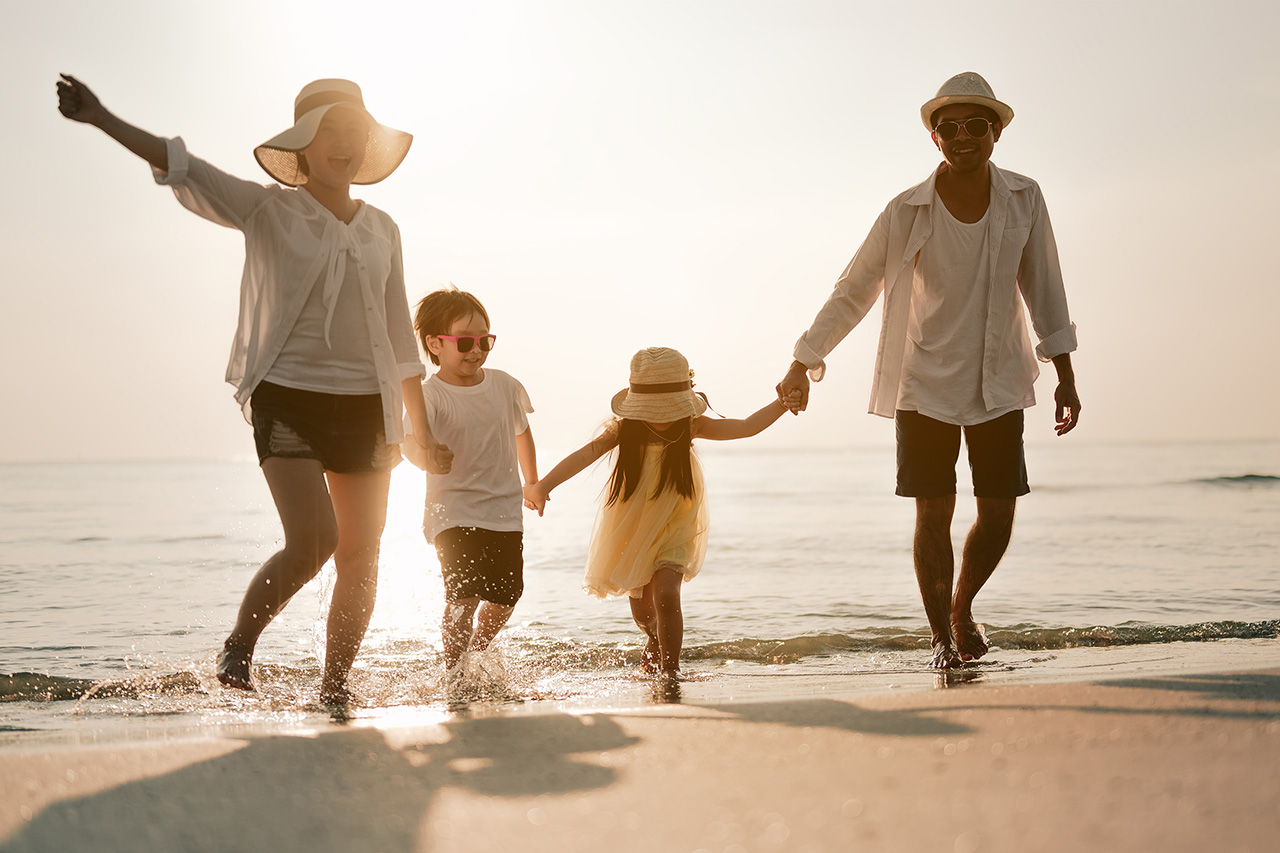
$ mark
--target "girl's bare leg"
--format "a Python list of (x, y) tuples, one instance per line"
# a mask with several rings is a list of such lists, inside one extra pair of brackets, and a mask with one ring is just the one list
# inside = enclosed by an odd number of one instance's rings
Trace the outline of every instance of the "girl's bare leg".
[(471, 643), (473, 632), (473, 618), (480, 601), (477, 596), (446, 602), (442, 622), (442, 636), (444, 648), (446, 671), (453, 670)]
[(336, 578), (328, 619), (325, 670), (321, 688), (321, 700), (339, 702), (345, 701), (347, 676), (367, 629), (375, 602), (380, 541), (385, 523), (390, 473), (340, 474), (328, 472), (329, 489), (338, 530), (337, 545), (334, 555)]
[(643, 588), (641, 597), (629, 597), (633, 620), (646, 636), (647, 642), (641, 657), (641, 668), (648, 673), (655, 673), (658, 669), (661, 655), (658, 637), (657, 614), (653, 597), (653, 586), (652, 581)]
[(657, 637), (660, 650), (660, 667), (662, 672), (668, 674), (678, 674), (683, 640), (683, 618), (681, 606), (681, 587), (684, 575), (672, 568), (658, 568), (651, 582), (653, 603), (656, 611)]
[(217, 677), (224, 685), (251, 690), (250, 659), (261, 632), (301, 587), (311, 580), (334, 552), (338, 538), (338, 528), (321, 464), (317, 460), (273, 458), (263, 461), (262, 468), (283, 526), (284, 547), (265, 562), (252, 579), (243, 599), (234, 627), (225, 642), (217, 664)]

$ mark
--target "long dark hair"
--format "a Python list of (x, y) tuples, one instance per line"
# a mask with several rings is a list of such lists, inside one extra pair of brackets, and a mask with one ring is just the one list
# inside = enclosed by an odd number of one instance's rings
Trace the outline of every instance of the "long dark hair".
[(660, 441), (665, 445), (662, 451), (660, 476), (650, 499), (655, 499), (668, 489), (672, 489), (685, 498), (695, 497), (691, 458), (691, 417), (685, 417), (661, 432), (655, 430), (644, 421), (624, 418), (619, 421), (617, 458), (608, 485), (607, 506), (620, 500), (625, 501), (632, 497), (639, 483), (647, 445)]

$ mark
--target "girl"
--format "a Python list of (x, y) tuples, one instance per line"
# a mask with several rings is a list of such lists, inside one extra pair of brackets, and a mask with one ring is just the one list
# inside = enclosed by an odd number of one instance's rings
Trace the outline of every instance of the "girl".
[(162, 139), (116, 118), (81, 82), (65, 74), (57, 85), (60, 112), (69, 119), (95, 126), (150, 164), (157, 183), (170, 186), (182, 205), (208, 220), (244, 231), (247, 255), (241, 283), (241, 313), (226, 376), (252, 425), (258, 456), (283, 526), (285, 544), (254, 576), (216, 664), (217, 679), (231, 687), (254, 690), (249, 663), (261, 631), (332, 555), (337, 575), (329, 617), (321, 701), (340, 704), (347, 702), (346, 678), (364, 635), (374, 603), (379, 543), (385, 519), (390, 470), (400, 459), (402, 399), (431, 466), (447, 471), (449, 461), (432, 437), (418, 384), (424, 373), (409, 318), (398, 228), (388, 215), (350, 196), (350, 185), (377, 183), (395, 171), (410, 147), (411, 135), (378, 124), (364, 107), (359, 86), (347, 80), (318, 80), (304, 87), (295, 100), (294, 126), (254, 149), (255, 159), (280, 185), (265, 186), (236, 178), (188, 154), (181, 138)]
[(673, 348), (657, 347), (639, 351), (630, 362), (630, 386), (614, 396), (611, 407), (616, 418), (607, 423), (603, 433), (561, 461), (540, 481), (525, 488), (525, 497), (541, 514), (552, 490), (616, 447), (618, 452), (605, 503), (597, 515), (588, 554), (584, 588), (597, 597), (628, 595), (634, 620), (648, 638), (641, 662), (646, 671), (677, 676), (684, 631), (679, 589), (701, 569), (708, 535), (708, 514), (702, 470), (692, 449), (691, 439), (730, 440), (754, 436), (776, 421), (789, 408), (777, 399), (744, 420), (706, 418), (707, 403), (703, 395), (693, 392), (692, 373), (685, 358)]

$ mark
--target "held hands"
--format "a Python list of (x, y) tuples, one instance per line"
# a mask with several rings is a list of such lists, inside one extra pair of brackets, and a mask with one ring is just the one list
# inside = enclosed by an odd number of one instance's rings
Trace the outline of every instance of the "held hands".
[(546, 503), (549, 501), (549, 495), (544, 491), (541, 482), (530, 484), (525, 484), (522, 489), (524, 498), (524, 506), (532, 510), (536, 510), (539, 516), (542, 518)]
[(805, 366), (798, 362), (793, 362), (787, 373), (775, 389), (778, 396), (778, 401), (795, 416), (807, 408), (810, 387), (810, 383)]
[(60, 113), (70, 120), (95, 125), (99, 124), (107, 112), (97, 97), (88, 87), (70, 75), (62, 74), (56, 85), (59, 102), (58, 107)]
[(454, 454), (445, 444), (435, 443), (425, 446), (426, 462), (425, 468), (429, 473), (438, 475), (450, 473)]

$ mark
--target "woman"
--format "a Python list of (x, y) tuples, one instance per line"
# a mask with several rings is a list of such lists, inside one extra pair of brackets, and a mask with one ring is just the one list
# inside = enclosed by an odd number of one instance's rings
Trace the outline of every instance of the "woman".
[(250, 663), (260, 633), (289, 600), (333, 556), (337, 576), (328, 622), (321, 701), (337, 705), (348, 702), (347, 677), (368, 625), (375, 598), (379, 542), (385, 519), (390, 470), (399, 462), (403, 404), (431, 468), (448, 471), (449, 452), (435, 442), (418, 388), (424, 372), (409, 317), (398, 228), (388, 215), (350, 196), (351, 185), (377, 183), (394, 171), (408, 151), (412, 136), (378, 124), (364, 107), (360, 87), (346, 80), (318, 80), (304, 87), (295, 101), (294, 125), (254, 150), (256, 160), (279, 183), (266, 186), (236, 178), (187, 153), (183, 140), (159, 138), (116, 117), (80, 82), (66, 74), (58, 83), (59, 111), (67, 118), (95, 126), (151, 165), (157, 184), (170, 186), (182, 204), (204, 218), (243, 231), (246, 245), (239, 323), (226, 376), (252, 425), (259, 459), (283, 526), (285, 546), (266, 561), (249, 584), (235, 624), (217, 660), (217, 678), (230, 687), (253, 690)]

